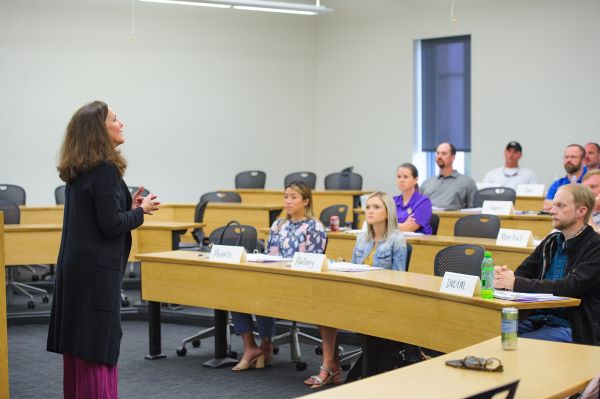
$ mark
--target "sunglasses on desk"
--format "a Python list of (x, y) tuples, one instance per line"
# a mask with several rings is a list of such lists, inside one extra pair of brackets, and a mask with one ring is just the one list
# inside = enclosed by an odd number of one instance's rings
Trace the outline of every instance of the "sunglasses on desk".
[(472, 356), (467, 356), (463, 359), (453, 360), (448, 360), (445, 364), (451, 367), (460, 368), (483, 371), (494, 372), (503, 372), (503, 366), (500, 360), (496, 358), (483, 358)]

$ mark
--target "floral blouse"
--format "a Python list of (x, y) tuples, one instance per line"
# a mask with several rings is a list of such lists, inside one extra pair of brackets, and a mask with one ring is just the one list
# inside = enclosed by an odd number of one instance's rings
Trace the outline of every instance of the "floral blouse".
[(320, 254), (324, 253), (326, 244), (326, 233), (325, 228), (320, 221), (313, 219), (305, 219), (295, 222), (288, 219), (277, 219), (270, 228), (270, 232), (266, 250), (269, 255), (279, 255), (286, 258), (291, 258), (297, 252), (319, 253)]

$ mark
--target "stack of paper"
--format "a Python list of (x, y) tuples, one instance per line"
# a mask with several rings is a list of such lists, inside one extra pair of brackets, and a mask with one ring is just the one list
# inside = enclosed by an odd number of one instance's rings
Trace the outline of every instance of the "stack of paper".
[(246, 257), (248, 262), (258, 262), (262, 263), (273, 262), (279, 262), (290, 261), (291, 259), (280, 256), (270, 255), (257, 253), (253, 253), (251, 254), (247, 254)]
[(425, 234), (421, 232), (411, 232), (407, 231), (405, 232), (401, 232), (406, 236), (422, 236)]
[(565, 298), (552, 295), (554, 294), (540, 293), (523, 293), (508, 291), (494, 291), (494, 297), (500, 299), (518, 302), (535, 302), (554, 301), (567, 299)]
[(329, 271), (344, 272), (360, 272), (376, 270), (381, 270), (381, 267), (373, 267), (368, 265), (360, 264), (356, 264), (345, 262), (331, 262), (329, 265)]

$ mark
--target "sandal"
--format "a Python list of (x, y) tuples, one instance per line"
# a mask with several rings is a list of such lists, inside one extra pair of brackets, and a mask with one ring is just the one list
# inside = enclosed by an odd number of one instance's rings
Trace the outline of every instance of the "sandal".
[(496, 358), (481, 358), (473, 356), (467, 356), (463, 359), (455, 360), (448, 360), (445, 364), (452, 367), (483, 371), (494, 372), (503, 372), (503, 366), (500, 360)]
[(341, 384), (343, 382), (340, 371), (339, 366), (334, 369), (326, 367), (322, 364), (319, 369), (327, 372), (327, 378), (323, 379), (318, 375), (314, 375), (309, 378), (305, 380), (305, 384), (310, 385), (310, 388), (315, 389), (320, 388), (324, 386), (332, 384), (337, 385)]

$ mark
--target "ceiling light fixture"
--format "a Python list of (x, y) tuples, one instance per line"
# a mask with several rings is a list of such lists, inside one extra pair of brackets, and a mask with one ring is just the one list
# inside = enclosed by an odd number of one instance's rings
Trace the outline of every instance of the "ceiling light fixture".
[(167, 4), (184, 5), (226, 8), (233, 8), (243, 10), (259, 11), (308, 15), (314, 15), (334, 11), (331, 9), (320, 5), (320, 0), (316, 0), (316, 5), (297, 3), (292, 3), (275, 1), (259, 0), (204, 0), (198, 1), (166, 0), (138, 0), (140, 1)]

